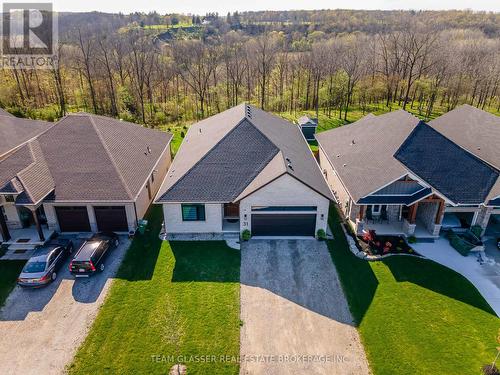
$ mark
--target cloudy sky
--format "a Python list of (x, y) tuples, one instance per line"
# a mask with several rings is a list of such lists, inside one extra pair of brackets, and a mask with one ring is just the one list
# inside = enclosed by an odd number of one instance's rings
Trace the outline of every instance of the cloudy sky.
[[(229, 11), (262, 10), (320, 9), (424, 9), (428, 10), (461, 9), (500, 11), (500, 1), (490, 0), (421, 0), (417, 1), (399, 0), (271, 0), (145, 0), (141, 1), (133, 0), (53, 0), (56, 11), (90, 11), (94, 10), (106, 12), (117, 12), (128, 13), (136, 11), (142, 11), (147, 12), (155, 10), (161, 13), (189, 13), (204, 14), (210, 11), (225, 14)], [(19, 2), (14, 0), (10, 2)]]

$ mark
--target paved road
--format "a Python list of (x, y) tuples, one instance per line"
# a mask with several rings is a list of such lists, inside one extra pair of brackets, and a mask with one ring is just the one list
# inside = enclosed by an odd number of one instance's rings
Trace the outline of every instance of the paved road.
[(241, 317), (243, 324), (241, 331), (241, 355), (243, 360), (240, 374), (288, 374), (352, 374), (361, 375), (369, 373), (367, 362), (357, 331), (353, 325), (351, 316), (333, 264), (325, 243), (312, 240), (252, 240), (242, 244), (241, 282)]
[(39, 289), (24, 289), (17, 287), (12, 291), (0, 313), (0, 374), (4, 375), (17, 374), (29, 375), (34, 374), (63, 374), (66, 365), (70, 364), (77, 349), (84, 339), (111, 284), (111, 279), (115, 274), (129, 244), (128, 240), (122, 239), (118, 248), (114, 249), (105, 262), (105, 271), (87, 279), (79, 279), (75, 281), (68, 271), (68, 262), (59, 270), (57, 280), (45, 288)]

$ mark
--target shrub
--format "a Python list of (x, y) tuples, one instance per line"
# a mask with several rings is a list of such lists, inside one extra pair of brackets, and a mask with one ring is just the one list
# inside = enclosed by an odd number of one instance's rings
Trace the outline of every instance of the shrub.
[(250, 240), (251, 236), (251, 232), (247, 229), (245, 229), (241, 234), (241, 238), (245, 241), (246, 241)]
[(326, 234), (324, 230), (322, 229), (318, 229), (317, 233), (316, 234), (316, 238), (321, 241), (326, 239)]
[(185, 134), (182, 130), (180, 134), (181, 138), (184, 138), (185, 136)]
[(476, 237), (480, 238), (483, 231), (483, 230), (480, 225), (475, 225), (470, 228), (470, 230)]
[(462, 238), (457, 235), (451, 232), (448, 236), (449, 241), (451, 246), (458, 252), (463, 256), (467, 256), (472, 248), (471, 245), (467, 244)]
[(415, 236), (411, 236), (409, 237), (408, 238), (408, 243), (412, 244), (417, 242), (417, 240)]

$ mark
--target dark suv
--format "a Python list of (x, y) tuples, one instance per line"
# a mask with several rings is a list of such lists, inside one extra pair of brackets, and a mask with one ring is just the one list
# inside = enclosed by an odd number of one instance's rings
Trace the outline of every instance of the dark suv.
[(70, 272), (77, 277), (87, 277), (93, 274), (98, 270), (102, 272), (105, 268), (104, 261), (109, 252), (118, 246), (119, 242), (118, 236), (114, 233), (109, 232), (109, 233), (102, 232), (96, 234), (91, 238), (83, 243), (71, 261), (69, 267)]

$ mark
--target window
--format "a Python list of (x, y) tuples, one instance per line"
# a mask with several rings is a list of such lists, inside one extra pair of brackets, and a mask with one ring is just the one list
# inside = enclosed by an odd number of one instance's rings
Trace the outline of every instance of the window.
[(181, 205), (182, 213), (182, 220), (185, 221), (205, 221), (205, 206), (202, 204), (183, 204)]
[(5, 201), (11, 203), (15, 202), (15, 200), (14, 195), (5, 195)]
[(381, 205), (372, 205), (372, 213), (376, 215), (381, 213)]

